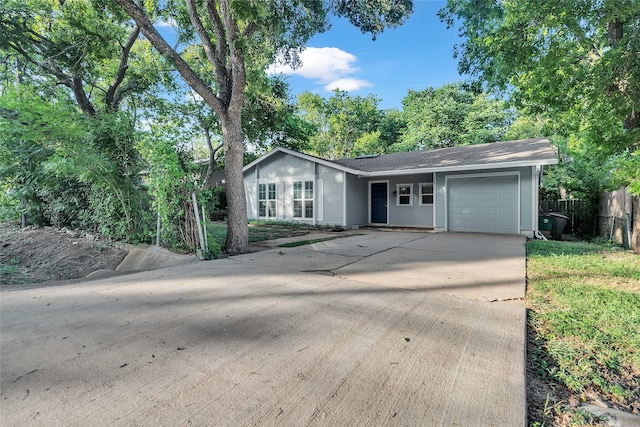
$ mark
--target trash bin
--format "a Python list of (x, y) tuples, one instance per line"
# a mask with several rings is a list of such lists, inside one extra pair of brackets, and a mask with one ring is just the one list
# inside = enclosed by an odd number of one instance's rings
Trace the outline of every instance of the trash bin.
[(564, 230), (569, 219), (567, 216), (559, 213), (548, 213), (547, 216), (551, 218), (552, 225), (551, 232), (552, 237), (556, 240), (561, 240)]
[(550, 233), (552, 229), (553, 223), (553, 218), (547, 214), (540, 214), (539, 216), (539, 220), (538, 229), (543, 232), (548, 232), (544, 234), (546, 234)]

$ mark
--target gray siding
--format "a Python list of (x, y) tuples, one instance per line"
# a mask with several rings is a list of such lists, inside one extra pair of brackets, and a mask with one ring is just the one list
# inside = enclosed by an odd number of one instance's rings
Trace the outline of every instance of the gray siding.
[[(285, 153), (278, 153), (256, 165), (244, 172), (244, 180), (247, 203), (247, 213), (249, 219), (258, 219), (258, 184), (264, 184), (275, 183), (277, 191), (276, 204), (276, 219), (287, 221), (297, 221), (310, 224), (343, 225), (343, 173), (332, 168), (317, 164), (315, 162), (289, 155)], [(314, 218), (295, 218), (293, 210), (293, 183), (297, 181), (312, 181), (314, 188)]]
[(349, 227), (365, 225), (369, 223), (368, 214), (368, 180), (360, 179), (356, 176), (349, 174), (345, 174), (347, 178), (347, 222), (346, 226)]
[[(410, 175), (389, 177), (389, 225), (410, 226), (433, 227), (433, 205), (420, 205), (420, 183), (425, 183), (432, 182), (432, 174), (421, 174), (417, 175)], [(397, 185), (408, 184), (412, 185), (412, 206), (402, 205), (398, 205), (397, 198), (394, 194), (397, 190)]]
[(322, 181), (322, 188), (323, 186), (322, 197), (323, 213), (321, 221), (318, 221), (319, 224), (334, 225), (343, 225), (344, 213), (343, 205), (344, 201), (344, 173), (335, 169), (323, 165), (317, 164), (317, 178)]
[[(369, 206), (370, 200), (369, 193), (370, 189), (369, 182), (375, 182), (388, 181), (388, 225), (429, 227), (433, 227), (433, 205), (420, 205), (420, 184), (432, 182), (432, 174), (424, 174), (408, 175), (396, 177), (362, 178), (347, 174), (347, 227), (362, 226), (370, 223), (370, 215)], [(413, 184), (413, 202), (411, 206), (397, 205), (397, 198), (393, 195), (397, 184)]]

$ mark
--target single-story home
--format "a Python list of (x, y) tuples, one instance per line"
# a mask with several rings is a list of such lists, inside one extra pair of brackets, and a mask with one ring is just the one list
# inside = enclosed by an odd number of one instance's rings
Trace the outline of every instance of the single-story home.
[(557, 163), (557, 154), (547, 139), (538, 138), (423, 151), (361, 156), (356, 158), (327, 160), (283, 148), (276, 148), (243, 168), (249, 218), (304, 222), (309, 224), (357, 228), (361, 226), (391, 226), (432, 228), (436, 231), (450, 231), (519, 234), (532, 237), (538, 233), (538, 193), (544, 166)]

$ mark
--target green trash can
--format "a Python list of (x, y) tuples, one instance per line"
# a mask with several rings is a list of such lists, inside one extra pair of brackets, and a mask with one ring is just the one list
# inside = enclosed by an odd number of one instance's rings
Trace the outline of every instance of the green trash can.
[(538, 227), (540, 231), (545, 231), (550, 233), (552, 229), (553, 225), (553, 219), (550, 215), (546, 214), (540, 214), (539, 217), (539, 223)]

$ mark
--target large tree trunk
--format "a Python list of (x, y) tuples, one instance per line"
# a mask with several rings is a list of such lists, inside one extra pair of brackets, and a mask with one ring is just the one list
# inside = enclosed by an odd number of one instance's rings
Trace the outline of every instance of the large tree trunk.
[(225, 157), (225, 177), (228, 209), (227, 224), (227, 236), (224, 251), (229, 254), (247, 253), (248, 249), (247, 211), (243, 175), (243, 160), (244, 148), (242, 142), (241, 118), (228, 116), (221, 118)]

